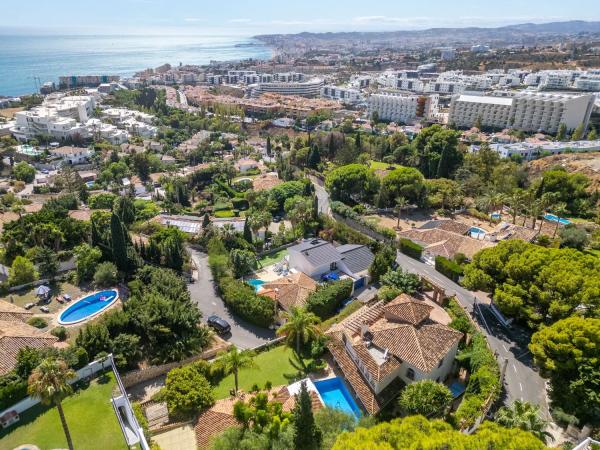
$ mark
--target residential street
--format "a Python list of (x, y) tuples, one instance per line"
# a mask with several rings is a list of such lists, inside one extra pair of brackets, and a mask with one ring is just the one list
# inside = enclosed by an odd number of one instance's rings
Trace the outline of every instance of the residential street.
[(229, 322), (231, 326), (231, 334), (220, 337), (234, 344), (240, 348), (253, 348), (267, 342), (275, 337), (275, 333), (271, 330), (267, 330), (249, 323), (233, 315), (228, 309), (221, 298), (216, 294), (211, 272), (208, 263), (208, 255), (192, 248), (188, 247), (188, 251), (198, 270), (194, 282), (188, 285), (192, 300), (197, 304), (203, 315), (203, 322), (211, 315), (215, 314)]
[(315, 188), (315, 192), (318, 200), (318, 207), (319, 213), (329, 216), (331, 215), (331, 211), (329, 201), (329, 195), (323, 186), (322, 181), (315, 177), (309, 175), (309, 178)]
[[(423, 275), (446, 290), (447, 295), (455, 295), (460, 303), (475, 319), (484, 331), (491, 347), (498, 354), (501, 367), (502, 368), (505, 360), (507, 363), (504, 382), (505, 394), (503, 401), (508, 404), (517, 399), (523, 400), (540, 405), (544, 414), (548, 416), (545, 381), (533, 367), (532, 357), (527, 348), (529, 336), (525, 330), (521, 330), (514, 326), (509, 331), (503, 328), (489, 309), (487, 305), (475, 304), (475, 297), (472, 292), (460, 286), (436, 271), (434, 267), (430, 266), (398, 252), (397, 261), (402, 268), (416, 274)], [(475, 308), (476, 313), (472, 314)]]

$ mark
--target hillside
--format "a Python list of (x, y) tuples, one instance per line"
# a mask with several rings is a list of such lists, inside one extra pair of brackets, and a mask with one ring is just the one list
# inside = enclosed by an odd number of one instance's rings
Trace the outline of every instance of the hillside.
[(593, 152), (589, 153), (574, 153), (551, 156), (532, 161), (528, 165), (529, 172), (533, 178), (540, 176), (542, 172), (556, 166), (560, 166), (564, 167), (570, 172), (577, 172), (586, 175), (591, 181), (588, 191), (593, 192), (600, 191), (600, 152)]

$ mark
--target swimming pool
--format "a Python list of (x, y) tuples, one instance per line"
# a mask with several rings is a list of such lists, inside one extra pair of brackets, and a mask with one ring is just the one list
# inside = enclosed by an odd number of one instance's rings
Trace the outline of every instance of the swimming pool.
[(493, 213), (490, 215), (491, 219), (496, 220), (498, 220), (502, 218), (501, 214), (499, 213)]
[(341, 379), (337, 377), (314, 382), (314, 384), (324, 402), (327, 407), (339, 409), (344, 412), (352, 415), (358, 419), (362, 416), (362, 412)]
[(70, 325), (84, 321), (99, 314), (113, 304), (118, 298), (118, 292), (115, 290), (106, 290), (97, 292), (82, 298), (71, 305), (60, 314), (57, 322), (62, 325)]
[(249, 279), (245, 281), (247, 283), (254, 287), (255, 291), (259, 291), (264, 283), (265, 283), (265, 281), (258, 279)]
[(482, 239), (486, 236), (486, 231), (481, 228), (477, 227), (471, 227), (469, 230), (469, 235), (474, 238), (477, 239)]
[(567, 219), (561, 218), (553, 214), (548, 214), (548, 213), (543, 216), (545, 220), (556, 222), (558, 221), (560, 224), (567, 225), (571, 223), (571, 221)]

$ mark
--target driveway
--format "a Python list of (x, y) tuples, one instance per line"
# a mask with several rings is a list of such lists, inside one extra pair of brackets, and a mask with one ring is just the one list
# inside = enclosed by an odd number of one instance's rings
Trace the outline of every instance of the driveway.
[(462, 307), (479, 323), (492, 349), (497, 353), (501, 368), (506, 364), (504, 380), (505, 396), (502, 400), (505, 404), (509, 404), (518, 399), (527, 401), (540, 406), (545, 416), (549, 417), (548, 410), (545, 379), (540, 376), (534, 367), (531, 355), (527, 347), (530, 340), (530, 333), (526, 330), (513, 325), (509, 331), (501, 326), (487, 305), (477, 302), (474, 293), (455, 283), (438, 272), (433, 267), (398, 252), (397, 262), (403, 269), (413, 273), (425, 276), (445, 290), (447, 295), (455, 295)]
[(215, 314), (228, 321), (231, 326), (231, 335), (220, 336), (224, 339), (240, 348), (253, 348), (267, 342), (275, 337), (274, 331), (251, 324), (240, 318), (232, 314), (222, 300), (216, 293), (211, 271), (208, 265), (208, 255), (197, 250), (188, 247), (188, 251), (197, 269), (194, 281), (188, 285), (192, 301), (195, 302), (202, 313), (204, 322), (211, 315)]
[(315, 193), (317, 197), (318, 201), (318, 210), (319, 214), (323, 214), (329, 216), (331, 215), (331, 212), (329, 200), (329, 196), (326, 190), (323, 185), (323, 182), (319, 179), (311, 175), (309, 178), (315, 189)]

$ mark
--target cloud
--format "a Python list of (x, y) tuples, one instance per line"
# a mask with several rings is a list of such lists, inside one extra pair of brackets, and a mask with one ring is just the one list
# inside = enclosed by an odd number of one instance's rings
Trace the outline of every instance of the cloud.
[(229, 20), (229, 23), (248, 23), (252, 22), (252, 20), (248, 18), (240, 18), (236, 19), (233, 19)]
[(186, 22), (191, 23), (204, 22), (207, 20), (202, 18), (197, 18), (191, 17), (189, 18), (185, 18), (183, 19), (185, 23)]

